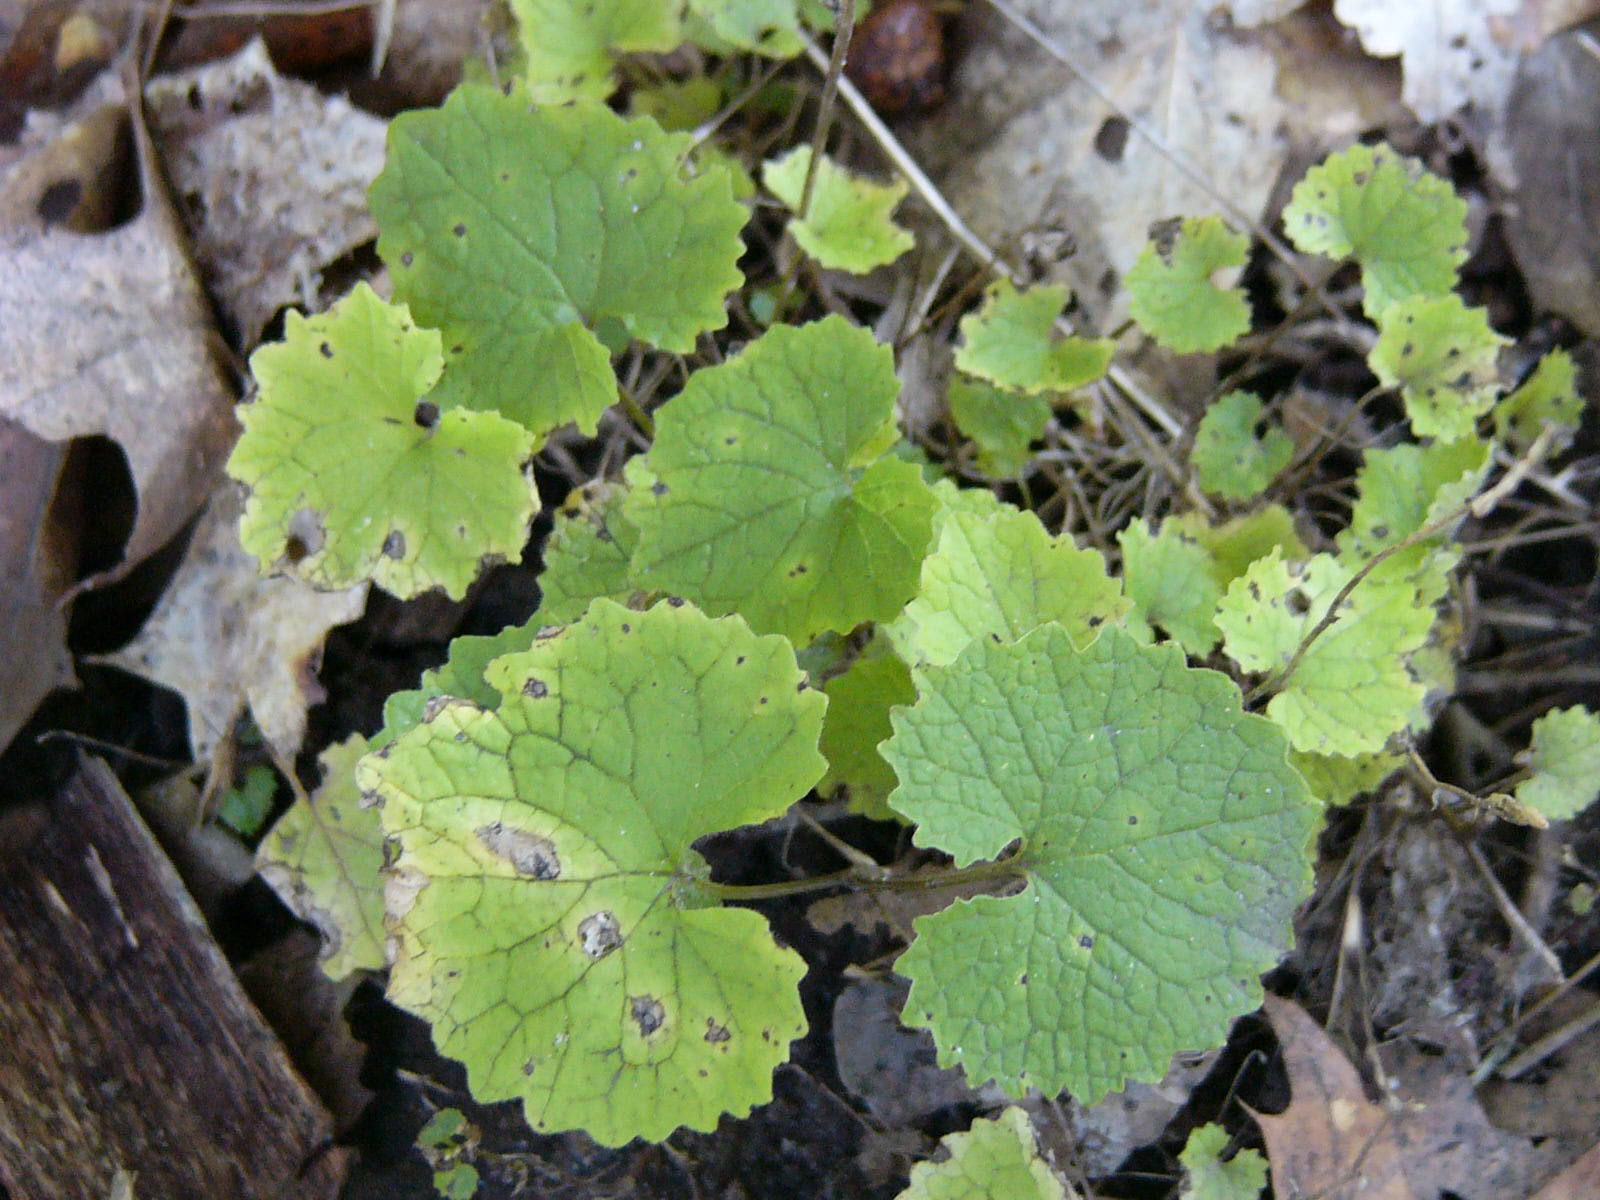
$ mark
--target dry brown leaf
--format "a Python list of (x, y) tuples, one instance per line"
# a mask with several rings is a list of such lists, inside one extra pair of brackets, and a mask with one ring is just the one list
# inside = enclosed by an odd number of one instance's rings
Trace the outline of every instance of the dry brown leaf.
[(386, 124), (343, 100), (277, 74), (262, 42), (256, 39), (232, 58), (151, 82), (145, 90), (152, 132), (194, 233), (196, 255), (218, 304), (235, 325), (241, 345), (252, 346), (278, 309), (297, 300), (312, 309), (322, 268), (377, 236), (367, 203), (367, 190), (383, 165)]
[(1591, 1200), (1600, 1195), (1600, 1144), (1596, 1144), (1566, 1169), (1531, 1196), (1528, 1200)]
[[(128, 461), (137, 496), (137, 513), (119, 571), (140, 561), (175, 536), (205, 501), (220, 475), (221, 464), (234, 439), (233, 396), (213, 353), (214, 337), (209, 315), (140, 123), (133, 122), (143, 205), (137, 217), (104, 233), (80, 234), (52, 226), (44, 219), (60, 202), (62, 181), (78, 168), (61, 160), (76, 136), (73, 131), (13, 167), (0, 191), (0, 413), (48, 442), (103, 434), (118, 444)], [(89, 493), (90, 502), (105, 500), (104, 490)]]
[(1290, 1106), (1280, 1115), (1256, 1114), (1265, 1137), (1276, 1194), (1283, 1200), (1312, 1195), (1327, 1200), (1437, 1200), (1447, 1194), (1462, 1200), (1499, 1200), (1528, 1194), (1558, 1166), (1551, 1150), (1540, 1150), (1531, 1140), (1493, 1128), (1479, 1105), (1465, 1070), (1443, 1057), (1431, 1057), (1403, 1045), (1390, 1056), (1394, 1093), (1385, 1104), (1368, 1100), (1359, 1073), (1329, 1036), (1305, 1011), (1289, 1001), (1269, 996), (1265, 1006), (1282, 1048), (1292, 1094)]
[(260, 578), (258, 562), (240, 546), (237, 526), (243, 503), (232, 485), (220, 489), (196, 528), (185, 558), (160, 602), (135, 640), (106, 660), (180, 692), (188, 704), (191, 744), (197, 761), (206, 761), (247, 704), (267, 741), (287, 756), (297, 753), (304, 733), (307, 708), (323, 695), (315, 674), (328, 630), (361, 616), (368, 586), (364, 584), (344, 592), (318, 592), (293, 577)]
[(1020, 4), (1054, 45), (1092, 78), (1124, 110), (1137, 117), (1216, 189), (1212, 195), (1073, 77), (1067, 69), (999, 17), (990, 13), (957, 71), (950, 101), (916, 132), (913, 148), (932, 169), (953, 205), (992, 245), (1019, 258), (1018, 231), (1065, 229), (1076, 241), (1076, 252), (1052, 268), (1051, 274), (1072, 286), (1089, 313), (1102, 323), (1114, 314), (1116, 285), (1144, 249), (1151, 223), (1164, 218), (1220, 212), (1218, 195), (1252, 217), (1261, 213), (1288, 148), (1285, 105), (1274, 94), (1278, 66), (1258, 35), (1209, 19), (1207, 6), (1180, 0), (1137, 4)]
[(1424, 123), (1438, 122), (1468, 106), (1493, 118), (1500, 114), (1514, 74), (1520, 49), (1508, 31), (1523, 6), (1522, 0), (1430, 0), (1426, 3), (1397, 3), (1393, 0), (1335, 0), (1334, 11), (1340, 21), (1356, 33), (1367, 52), (1380, 58), (1400, 56), (1404, 73), (1403, 100)]

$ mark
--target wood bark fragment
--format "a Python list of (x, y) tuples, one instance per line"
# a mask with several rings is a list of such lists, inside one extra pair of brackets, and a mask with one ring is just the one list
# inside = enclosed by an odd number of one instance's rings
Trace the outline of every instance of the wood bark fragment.
[(194, 904), (108, 768), (90, 759), (51, 804), (9, 808), (0, 819), (0, 1117), (0, 1183), (14, 1200), (105, 1200), (120, 1172), (134, 1176), (138, 1200), (220, 1197), (333, 1199), (343, 1178), (343, 1154), (331, 1145), (330, 1120), (242, 991)]

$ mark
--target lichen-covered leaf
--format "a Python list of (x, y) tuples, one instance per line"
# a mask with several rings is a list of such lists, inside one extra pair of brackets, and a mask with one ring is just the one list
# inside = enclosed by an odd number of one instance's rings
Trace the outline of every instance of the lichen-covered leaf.
[(538, 500), (526, 464), (534, 451), (533, 439), (524, 429), (492, 412), (440, 411), (423, 399), (442, 369), (438, 333), (417, 328), (405, 306), (387, 304), (363, 283), (328, 312), (309, 318), (289, 312), (283, 341), (262, 347), (250, 358), (260, 395), (239, 411), (244, 431), (228, 462), (227, 471), (250, 490), (240, 528), (241, 544), (269, 570), (288, 571), (321, 588), (344, 589), (369, 579), (404, 599), (438, 586), (454, 597), (463, 596), (487, 559), (518, 559)]
[(891, 620), (916, 591), (918, 570), (929, 542), (936, 503), (916, 466), (885, 455), (897, 439), (893, 408), (898, 389), (889, 349), (837, 316), (801, 327), (776, 327), (724, 364), (701, 370), (657, 413), (657, 438), (646, 459), (654, 482), (631, 490), (623, 511), (640, 531), (632, 571), (635, 584), (683, 596), (713, 613), (739, 612), (759, 631), (782, 633), (801, 646), (826, 629), (845, 633), (861, 622)]
[(963, 341), (955, 350), (956, 367), (999, 386), (1032, 394), (1075, 391), (1102, 377), (1109, 367), (1115, 345), (1110, 339), (1056, 338), (1053, 327), (1070, 294), (1065, 287), (1041, 285), (1020, 293), (1010, 280), (1003, 278), (990, 287), (982, 307), (959, 322)]
[(1409, 297), (1390, 304), (1378, 317), (1379, 336), (1368, 356), (1368, 364), (1385, 386), (1399, 388), (1415, 435), (1449, 441), (1471, 437), (1477, 421), (1493, 404), (1498, 384), (1496, 361), (1500, 349), (1509, 343), (1490, 329), (1485, 309), (1467, 307), (1457, 295)]
[(542, 435), (569, 421), (592, 433), (600, 414), (618, 395), (608, 352), (593, 330), (613, 325), (625, 335), (679, 353), (691, 350), (698, 335), (726, 324), (724, 298), (742, 280), (737, 265), (746, 210), (733, 199), (728, 174), (715, 166), (691, 177), (685, 164), (693, 142), (687, 135), (664, 133), (650, 118), (624, 119), (597, 102), (539, 106), (484, 86), (462, 86), (437, 110), (407, 112), (391, 122), (386, 168), (373, 186), (371, 203), (382, 233), (378, 245), (401, 300), (408, 302), (419, 321), (441, 331), (448, 367), (432, 399), (440, 405), (496, 410)]
[(1080, 645), (1092, 640), (1103, 625), (1116, 620), (1133, 607), (1117, 582), (1109, 577), (1103, 556), (1097, 550), (1076, 548), (1069, 538), (1053, 538), (1034, 515), (1005, 505), (991, 515), (948, 509), (938, 518), (936, 543), (923, 563), (918, 594), (887, 630), (904, 661), (919, 670), (951, 664), (968, 644), (979, 638), (1014, 641), (1045, 622), (1060, 622)]
[(1236, 277), (1245, 262), (1249, 239), (1228, 229), (1220, 218), (1212, 217), (1182, 219), (1175, 231), (1149, 243), (1125, 279), (1129, 315), (1160, 344), (1179, 354), (1214, 351), (1233, 342), (1249, 329), (1250, 310), (1242, 287), (1223, 285), (1218, 276)]
[[(804, 218), (796, 215), (787, 226), (795, 241), (823, 267), (861, 274), (895, 261), (913, 245), (912, 233), (893, 223), (892, 212), (910, 188), (904, 180), (882, 185), (853, 175), (824, 155), (818, 164), (809, 207)], [(763, 182), (793, 212), (798, 214), (812, 149), (802, 144), (764, 165)]]
[(898, 1194), (897, 1200), (1068, 1200), (1069, 1194), (1039, 1153), (1028, 1116), (1022, 1108), (1011, 1106), (994, 1119), (976, 1118), (968, 1131), (944, 1136), (940, 1144), (949, 1154), (939, 1162), (924, 1161), (913, 1166), (908, 1187)]
[(1352, 257), (1361, 264), (1366, 315), (1375, 318), (1396, 301), (1415, 296), (1444, 296), (1453, 290), (1458, 269), (1467, 257), (1466, 205), (1446, 182), (1386, 145), (1357, 145), (1331, 156), (1310, 171), (1294, 189), (1283, 218), (1286, 234), (1301, 251), (1339, 258)]
[(309, 797), (299, 800), (278, 820), (257, 850), (256, 862), (261, 875), (291, 910), (318, 928), (324, 938), (322, 969), (336, 981), (357, 970), (381, 971), (386, 962), (384, 917), (383, 832), (376, 812), (363, 807), (355, 779), (356, 762), (369, 751), (365, 737), (356, 734), (321, 753), (322, 783)]
[(882, 750), (901, 782), (890, 805), (917, 825), (916, 841), (952, 854), (958, 866), (998, 857), (1015, 843), (1021, 892), (962, 901), (917, 923), (917, 937), (896, 968), (913, 981), (904, 1019), (933, 1028), (942, 1065), (960, 1064), (973, 1083), (992, 1078), (1010, 1092), (1069, 1090), (1086, 1105), (1134, 1079), (1159, 1079), (1176, 1051), (1219, 1045), (1233, 1019), (1261, 1003), (1260, 973), (1272, 967), (1292, 943), (1291, 916), (1310, 884), (1308, 845), (1320, 810), (1286, 760), (1284, 733), (1265, 719), (1243, 713), (1238, 689), (1219, 673), (1189, 668), (1175, 645), (1142, 646), (1115, 627), (1081, 650), (1059, 625), (1045, 625), (1016, 643), (974, 642), (953, 665), (928, 675), (915, 706), (893, 713), (894, 734)]
[(1198, 426), (1191, 458), (1203, 490), (1231, 501), (1249, 500), (1263, 492), (1289, 463), (1294, 453), (1293, 439), (1274, 423), (1261, 436), (1255, 431), (1262, 420), (1263, 404), (1258, 397), (1246, 391), (1232, 391), (1217, 400), (1207, 411)]
[[(1282, 726), (1296, 750), (1350, 756), (1380, 752), (1389, 738), (1410, 725), (1426, 690), (1408, 668), (1408, 658), (1424, 646), (1435, 618), (1431, 605), (1420, 602), (1415, 586), (1404, 580), (1368, 578), (1355, 588), (1330, 627), (1312, 645), (1267, 707), (1268, 715)], [(1354, 570), (1338, 559), (1322, 553), (1304, 562), (1286, 562), (1277, 551), (1258, 561), (1231, 584), (1218, 609), (1216, 623), (1224, 635), (1226, 652), (1245, 670), (1275, 673), (1285, 667), (1304, 637), (1319, 623)]]
[(539, 635), (529, 649), (499, 658), (486, 673), (503, 698), (493, 712), (460, 700), (436, 706), (424, 722), (360, 764), (357, 780), (380, 802), (384, 830), (399, 845), (388, 888), (389, 918), (397, 940), (389, 997), (431, 1022), (439, 1050), (463, 1061), (479, 1101), (518, 1098), (535, 1130), (583, 1129), (605, 1145), (665, 1137), (678, 1126), (710, 1130), (723, 1112), (742, 1114), (771, 1095), (771, 1073), (806, 1027), (796, 988), (805, 966), (796, 954), (775, 944), (763, 918), (749, 909), (715, 907), (701, 885), (707, 868), (692, 844), (703, 835), (778, 816), (820, 778), (825, 765), (816, 748), (826, 701), (805, 687), (792, 650), (780, 637), (756, 637), (738, 617), (713, 620), (683, 602), (664, 602), (642, 614), (599, 599), (580, 622)]
[(1532, 775), (1516, 787), (1516, 799), (1552, 820), (1564, 820), (1575, 816), (1591, 804), (1600, 792), (1600, 718), (1583, 706), (1548, 712), (1533, 723), (1530, 748), (1525, 759)]

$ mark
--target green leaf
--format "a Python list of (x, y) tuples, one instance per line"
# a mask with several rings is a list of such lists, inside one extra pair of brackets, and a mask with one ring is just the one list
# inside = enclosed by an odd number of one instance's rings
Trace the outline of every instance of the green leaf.
[(682, 42), (681, 0), (510, 0), (526, 62), (524, 83), (532, 97), (542, 103), (557, 104), (576, 99), (604, 100), (617, 86), (611, 74), (617, 55), (634, 52), (667, 52)]
[(1343, 805), (1360, 796), (1374, 793), (1405, 761), (1400, 755), (1384, 752), (1352, 756), (1326, 755), (1294, 750), (1288, 759), (1305, 780), (1312, 793), (1327, 806)]
[(948, 401), (951, 414), (957, 425), (977, 445), (977, 464), (984, 473), (996, 478), (1011, 478), (1019, 475), (1032, 459), (1030, 444), (1042, 438), (1053, 412), (1049, 400), (1022, 392), (997, 387), (987, 381), (956, 375), (949, 382)]
[(437, 410), (418, 401), (440, 375), (439, 334), (415, 327), (406, 306), (385, 304), (364, 282), (326, 313), (307, 318), (288, 312), (283, 342), (260, 347), (250, 359), (260, 395), (238, 411), (244, 431), (227, 464), (228, 473), (250, 488), (240, 530), (241, 544), (269, 570), (287, 571), (318, 587), (340, 590), (369, 579), (404, 599), (437, 586), (459, 599), (488, 559), (519, 559), (538, 497), (525, 466), (535, 447), (527, 431), (493, 413)]
[(1023, 1109), (1009, 1106), (996, 1119), (975, 1119), (967, 1132), (948, 1134), (940, 1141), (948, 1156), (938, 1162), (922, 1161), (912, 1168), (908, 1187), (898, 1194), (897, 1200), (1069, 1200), (1067, 1191), (1038, 1152), (1029, 1118)]
[(1243, 288), (1221, 285), (1218, 275), (1235, 277), (1246, 261), (1249, 239), (1228, 229), (1220, 217), (1188, 218), (1147, 245), (1125, 278), (1129, 315), (1161, 345), (1179, 354), (1214, 351), (1234, 341), (1250, 329), (1250, 312)]
[(916, 706), (893, 713), (894, 735), (882, 750), (901, 782), (890, 804), (917, 825), (916, 842), (950, 853), (958, 866), (996, 857), (1016, 842), (1022, 892), (963, 901), (917, 922), (917, 937), (895, 968), (912, 981), (904, 1019), (933, 1028), (942, 1065), (961, 1065), (973, 1084), (991, 1078), (1009, 1092), (1068, 1090), (1088, 1105), (1131, 1079), (1159, 1079), (1176, 1051), (1222, 1044), (1231, 1020), (1260, 1004), (1259, 974), (1273, 966), (1292, 943), (1291, 916), (1310, 885), (1308, 848), (1320, 810), (1288, 763), (1282, 730), (1242, 710), (1238, 689), (1219, 673), (1189, 668), (1173, 645), (1142, 646), (1115, 627), (1080, 651), (1062, 627), (1047, 624), (1016, 643), (974, 642), (953, 665), (926, 678)]
[(1264, 407), (1260, 399), (1247, 391), (1232, 391), (1220, 398), (1204, 415), (1198, 428), (1191, 457), (1203, 490), (1231, 501), (1249, 500), (1262, 493), (1289, 463), (1294, 453), (1294, 441), (1280, 428), (1273, 424), (1259, 437), (1255, 429), (1262, 423)]
[(272, 768), (263, 764), (258, 764), (249, 768), (242, 783), (227, 790), (222, 799), (217, 812), (217, 821), (246, 840), (254, 838), (261, 830), (273, 810), (278, 782), (277, 774)]
[(1217, 606), (1227, 588), (1253, 562), (1276, 548), (1293, 557), (1307, 552), (1293, 529), (1293, 518), (1283, 506), (1275, 505), (1212, 527), (1196, 512), (1166, 518), (1156, 530), (1144, 519), (1136, 519), (1118, 535), (1123, 554), (1123, 582), (1138, 614), (1161, 628), (1190, 654), (1202, 658), (1214, 648), (1220, 635), (1215, 623)]
[(579, 618), (595, 598), (606, 597), (625, 604), (634, 593), (629, 576), (630, 562), (638, 541), (638, 532), (625, 513), (623, 503), (629, 489), (623, 484), (595, 481), (571, 492), (556, 515), (553, 529), (543, 549), (544, 569), (538, 578), (541, 591), (539, 617), (547, 624), (565, 623)]
[(372, 188), (371, 205), (381, 231), (378, 248), (394, 279), (397, 297), (410, 303), (419, 321), (442, 331), (450, 365), (432, 398), (438, 405), (497, 410), (541, 435), (573, 420), (588, 433), (617, 394), (609, 353), (591, 330), (610, 323), (630, 336), (670, 351), (688, 352), (699, 334), (726, 324), (725, 295), (742, 280), (736, 265), (746, 210), (733, 199), (728, 174), (717, 167), (690, 178), (684, 163), (693, 143), (687, 135), (665, 133), (650, 119), (625, 120), (597, 102), (531, 108), (527, 100), (479, 86), (462, 86), (439, 109), (404, 113), (391, 122), (387, 164)]
[(1312, 169), (1294, 189), (1283, 218), (1286, 234), (1301, 251), (1339, 258), (1354, 257), (1362, 266), (1365, 314), (1376, 319), (1391, 303), (1414, 296), (1445, 296), (1455, 287), (1457, 270), (1467, 256), (1466, 206), (1446, 181), (1428, 173), (1418, 161), (1402, 157), (1386, 145), (1354, 145)]
[(888, 621), (916, 591), (918, 569), (928, 545), (936, 503), (914, 465), (883, 456), (897, 441), (893, 410), (898, 389), (890, 350), (838, 316), (801, 327), (775, 327), (729, 362), (694, 373), (681, 393), (661, 408), (648, 464), (656, 482), (631, 491), (623, 509), (640, 531), (632, 568), (636, 584), (684, 596), (712, 613), (739, 612), (759, 631), (781, 633), (800, 645), (826, 629), (844, 633), (863, 621)]
[(1222, 1126), (1209, 1125), (1193, 1130), (1179, 1158), (1187, 1177), (1182, 1190), (1182, 1200), (1256, 1200), (1267, 1181), (1269, 1163), (1255, 1150), (1240, 1149), (1229, 1162), (1219, 1161), (1231, 1137)]
[(458, 1137), (467, 1131), (468, 1123), (461, 1112), (454, 1108), (444, 1108), (436, 1111), (419, 1132), (415, 1141), (418, 1147), (444, 1151), (452, 1149), (457, 1142)]
[(681, 80), (664, 80), (646, 87), (635, 87), (628, 95), (629, 116), (651, 118), (669, 132), (687, 132), (693, 130), (714, 116), (721, 107), (724, 99), (723, 89), (716, 80), (703, 75), (697, 75)]
[(1575, 816), (1591, 804), (1600, 790), (1600, 718), (1583, 706), (1548, 712), (1533, 723), (1530, 748), (1525, 757), (1531, 776), (1516, 786), (1516, 799), (1552, 820), (1564, 820)]
[(1508, 341), (1491, 331), (1484, 308), (1468, 308), (1457, 295), (1410, 297), (1392, 303), (1378, 315), (1379, 335), (1367, 361), (1384, 386), (1399, 387), (1415, 434), (1450, 441), (1472, 436), (1477, 419), (1492, 406), (1498, 386), (1497, 355)]
[(469, 1200), (476, 1195), (480, 1181), (479, 1174), (473, 1165), (463, 1162), (458, 1162), (448, 1167), (435, 1171), (433, 1175), (433, 1185), (437, 1193), (446, 1200)]
[(1531, 446), (1547, 423), (1555, 426), (1561, 433), (1553, 441), (1553, 449), (1563, 449), (1578, 428), (1585, 404), (1577, 391), (1575, 364), (1567, 350), (1556, 349), (1545, 355), (1525, 381), (1496, 405), (1494, 415), (1497, 437), (1516, 450), (1524, 450)]
[(879, 754), (879, 745), (891, 734), (890, 708), (915, 702), (916, 691), (909, 668), (896, 656), (886, 638), (879, 633), (845, 672), (830, 679), (823, 687), (829, 703), (819, 744), (829, 769), (817, 787), (819, 795), (828, 796), (843, 788), (852, 809), (876, 819), (898, 820), (885, 801), (897, 782), (893, 771)]
[(424, 672), (417, 688), (392, 693), (384, 704), (384, 728), (371, 740), (370, 749), (380, 749), (423, 721), (431, 702), (443, 697), (464, 699), (484, 708), (496, 708), (501, 694), (486, 681), (484, 673), (489, 663), (510, 652), (527, 649), (547, 623), (537, 611), (526, 623), (506, 627), (495, 635), (467, 635), (455, 638), (449, 643), (447, 661), (438, 668)]
[[(913, 246), (913, 235), (893, 222), (890, 214), (910, 188), (903, 180), (885, 186), (853, 175), (824, 155), (817, 168), (809, 208), (805, 217), (794, 216), (787, 227), (797, 243), (823, 267), (862, 275), (896, 260)], [(799, 213), (812, 147), (802, 144), (763, 165), (763, 182), (793, 213)]]
[(1109, 577), (1103, 556), (1097, 550), (1076, 548), (1069, 538), (1053, 538), (1033, 514), (1005, 506), (998, 512), (983, 514), (948, 509), (939, 517), (936, 545), (922, 564), (920, 591), (887, 630), (901, 656), (915, 669), (949, 665), (975, 639), (1014, 641), (1045, 622), (1060, 622), (1079, 645), (1092, 641), (1103, 624), (1117, 620), (1132, 607), (1118, 583)]
[(803, 47), (797, 0), (689, 0), (690, 9), (708, 25), (715, 38), (725, 45), (775, 58), (793, 58)]
[[(1390, 736), (1408, 727), (1426, 690), (1408, 671), (1408, 658), (1425, 644), (1434, 618), (1432, 607), (1420, 602), (1415, 587), (1406, 581), (1369, 578), (1356, 587), (1331, 626), (1314, 642), (1268, 706), (1268, 715), (1283, 727), (1295, 749), (1323, 754), (1353, 756), (1381, 751)], [(1334, 597), (1355, 572), (1347, 564), (1324, 553), (1301, 563), (1286, 563), (1277, 551), (1258, 561), (1229, 587), (1216, 616), (1229, 655), (1246, 671), (1275, 672), (1286, 666), (1301, 641), (1328, 611)]]
[(1053, 326), (1070, 295), (1065, 287), (1041, 286), (1020, 293), (1009, 279), (1002, 278), (989, 288), (983, 307), (961, 319), (960, 330), (964, 341), (954, 353), (957, 368), (1002, 387), (1030, 393), (1072, 392), (1102, 377), (1109, 367), (1115, 344), (1111, 339), (1087, 339), (1073, 336), (1055, 340)]
[(794, 952), (777, 947), (762, 917), (747, 909), (708, 906), (705, 864), (692, 844), (703, 835), (778, 816), (821, 776), (825, 765), (816, 748), (826, 701), (805, 687), (791, 648), (779, 637), (755, 637), (740, 618), (711, 620), (687, 604), (665, 602), (642, 614), (599, 599), (581, 622), (542, 634), (530, 648), (491, 663), (487, 677), (503, 696), (496, 712), (453, 701), (358, 767), (359, 785), (379, 799), (385, 832), (399, 845), (387, 895), (397, 944), (389, 997), (432, 1023), (438, 1049), (466, 1064), (472, 1091), (481, 1102), (519, 1097), (537, 1131), (584, 1129), (601, 1144), (620, 1145), (637, 1136), (659, 1141), (678, 1126), (710, 1130), (722, 1112), (742, 1114), (771, 1095), (771, 1073), (806, 1027), (796, 988), (806, 967)]
[(321, 968), (337, 981), (357, 970), (381, 971), (386, 963), (383, 876), (383, 835), (377, 812), (362, 806), (362, 796), (355, 783), (355, 764), (369, 750), (365, 737), (356, 734), (321, 753), (322, 783), (309, 797), (296, 802), (274, 826), (257, 851), (256, 862), (261, 875), (296, 914), (317, 927), (325, 939)]
[(1139, 613), (1150, 623), (1162, 629), (1187, 652), (1201, 658), (1210, 652), (1220, 637), (1214, 622), (1216, 607), (1227, 585), (1216, 577), (1214, 558), (1199, 535), (1205, 524), (1199, 513), (1168, 517), (1156, 528), (1140, 517), (1117, 535), (1123, 556), (1123, 582)]

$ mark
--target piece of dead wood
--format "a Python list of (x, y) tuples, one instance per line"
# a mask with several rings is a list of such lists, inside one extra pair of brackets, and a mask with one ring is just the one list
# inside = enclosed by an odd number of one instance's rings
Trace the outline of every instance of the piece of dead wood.
[(331, 1121), (243, 993), (195, 907), (108, 768), (89, 760), (53, 802), (9, 809), (0, 823), (0, 1038), (0, 1182), (13, 1200), (104, 1200), (119, 1174), (136, 1174), (139, 1198), (319, 1199), (336, 1197), (345, 1170), (341, 1152), (330, 1147)]

